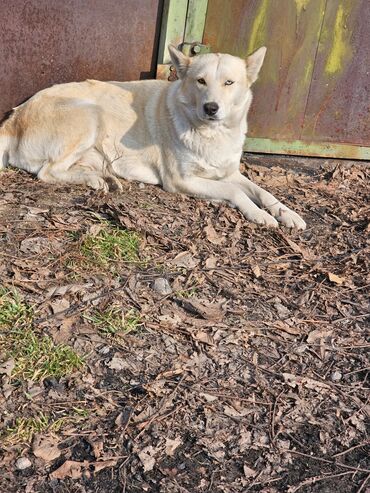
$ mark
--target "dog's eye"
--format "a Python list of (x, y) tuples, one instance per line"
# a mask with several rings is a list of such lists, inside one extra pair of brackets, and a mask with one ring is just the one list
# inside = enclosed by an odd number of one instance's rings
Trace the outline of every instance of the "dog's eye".
[(227, 86), (234, 84), (234, 81), (230, 80), (226, 80), (224, 84)]
[(205, 82), (204, 78), (199, 78), (197, 81), (198, 83), (202, 85), (206, 85), (206, 80)]

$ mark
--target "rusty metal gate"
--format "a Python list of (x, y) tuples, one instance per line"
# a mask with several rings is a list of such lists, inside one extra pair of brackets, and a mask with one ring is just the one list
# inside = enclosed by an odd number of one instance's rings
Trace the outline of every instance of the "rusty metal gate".
[(158, 63), (163, 64), (169, 62), (164, 46), (165, 42), (185, 43), (185, 48), (195, 42), (199, 42), (198, 51), (226, 52), (244, 57), (261, 46), (267, 46), (267, 55), (260, 77), (254, 89), (255, 96), (250, 115), (249, 135), (246, 141), (246, 147), (249, 151), (362, 159), (370, 159), (370, 0), (171, 0), (164, 5), (167, 23), (163, 22), (161, 50)]
[(39, 90), (55, 83), (92, 78), (104, 80), (130, 80), (155, 77), (159, 33), (163, 4), (162, 0), (0, 0), (1, 21), (0, 38), (0, 119), (9, 110)]

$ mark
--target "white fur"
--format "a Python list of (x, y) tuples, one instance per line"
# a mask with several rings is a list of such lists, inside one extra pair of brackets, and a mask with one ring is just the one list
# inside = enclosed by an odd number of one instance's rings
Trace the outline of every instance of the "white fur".
[[(289, 227), (305, 228), (305, 223), (299, 216), (241, 174), (239, 169), (244, 139), (247, 131), (247, 114), (252, 101), (251, 84), (256, 80), (263, 61), (266, 49), (262, 47), (245, 61), (232, 55), (211, 54), (201, 55), (190, 59), (174, 48), (170, 46), (171, 57), (181, 79), (173, 83), (160, 81), (116, 82), (89, 81), (58, 85), (41, 91), (16, 109), (0, 130), (0, 164), (6, 165), (8, 155), (12, 165), (34, 173), (43, 181), (79, 183), (108, 190), (107, 180), (122, 188), (116, 177), (162, 185), (165, 190), (211, 199), (228, 201), (239, 209), (247, 219), (257, 223), (276, 227), (279, 221)], [(218, 109), (215, 115), (207, 115), (204, 104), (217, 103)]]

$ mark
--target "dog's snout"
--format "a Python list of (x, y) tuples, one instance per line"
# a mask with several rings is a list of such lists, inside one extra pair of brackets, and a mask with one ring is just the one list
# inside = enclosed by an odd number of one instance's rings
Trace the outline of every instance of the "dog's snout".
[(214, 116), (217, 112), (219, 109), (219, 105), (215, 102), (209, 102), (204, 104), (204, 109), (205, 113), (209, 116)]

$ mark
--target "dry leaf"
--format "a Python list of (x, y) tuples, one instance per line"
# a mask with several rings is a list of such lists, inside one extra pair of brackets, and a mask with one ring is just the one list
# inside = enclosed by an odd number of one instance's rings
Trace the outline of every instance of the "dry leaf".
[(294, 252), (298, 254), (301, 254), (303, 258), (308, 259), (312, 259), (313, 255), (303, 247), (302, 247), (292, 240), (287, 236), (280, 230), (277, 231), (280, 237), (282, 237), (292, 250)]
[(218, 399), (218, 397), (207, 393), (200, 393), (199, 396), (204, 398), (207, 402), (213, 402)]
[(54, 330), (52, 334), (53, 341), (57, 344), (64, 343), (70, 341), (74, 331), (74, 325), (78, 319), (78, 315), (66, 318), (64, 316), (62, 322), (58, 329)]
[(298, 376), (293, 374), (287, 373), (283, 373), (284, 380), (287, 384), (293, 388), (303, 386), (313, 390), (322, 389), (331, 389), (330, 385), (324, 383), (307, 377)]
[(225, 242), (227, 240), (223, 236), (217, 233), (213, 226), (209, 221), (208, 224), (204, 229), (207, 238), (212, 244), (219, 245)]
[(256, 476), (257, 472), (256, 471), (245, 464), (243, 466), (243, 470), (246, 478), (250, 478)]
[(176, 437), (175, 439), (166, 438), (165, 451), (167, 455), (172, 456), (174, 455), (175, 451), (178, 447), (178, 446), (182, 444), (182, 441), (180, 437)]
[(176, 299), (177, 302), (187, 311), (195, 315), (201, 316), (203, 318), (207, 320), (222, 320), (224, 313), (221, 307), (221, 303), (214, 304), (210, 304), (207, 300), (201, 301), (193, 298), (191, 299)]
[(114, 356), (112, 359), (107, 365), (110, 369), (116, 370), (120, 370), (127, 369), (129, 366), (127, 362), (124, 359)]
[(138, 457), (139, 457), (142, 463), (144, 468), (144, 472), (146, 472), (151, 471), (154, 467), (156, 461), (155, 460), (154, 455), (158, 452), (155, 448), (151, 446), (147, 446), (138, 453)]
[(334, 283), (340, 285), (342, 285), (345, 280), (345, 278), (339, 276), (333, 273), (329, 272), (328, 275), (329, 280)]
[(256, 263), (256, 265), (252, 267), (252, 271), (255, 277), (257, 278), (261, 277), (261, 272), (260, 268)]
[(208, 257), (205, 263), (205, 267), (208, 269), (212, 269), (216, 267), (217, 265), (217, 257), (215, 256), (212, 256)]
[(93, 452), (94, 455), (96, 459), (100, 458), (103, 455), (104, 443), (102, 439), (89, 439), (89, 442), (92, 448)]
[(50, 304), (54, 315), (65, 311), (66, 310), (70, 307), (70, 304), (68, 300), (64, 298), (62, 298), (54, 301)]
[(85, 469), (85, 475), (90, 473), (86, 470), (89, 465), (89, 461), (79, 462), (74, 461), (70, 460), (66, 460), (58, 469), (49, 474), (51, 479), (63, 479), (69, 477), (73, 479), (77, 479), (81, 478)]
[(333, 330), (325, 329), (318, 329), (311, 331), (308, 335), (307, 339), (307, 343), (312, 343), (316, 341), (318, 339), (322, 339), (331, 336), (333, 332)]
[(233, 417), (240, 417), (245, 416), (251, 412), (246, 409), (243, 409), (239, 411), (230, 406), (225, 405), (223, 411), (226, 416)]
[(214, 345), (214, 342), (212, 337), (206, 332), (200, 330), (194, 334), (193, 333), (193, 338), (196, 340), (209, 345)]
[(11, 358), (0, 365), (0, 374), (4, 374), (8, 376), (11, 376), (11, 374), (15, 366), (15, 362), (13, 358)]
[(67, 293), (76, 293), (85, 289), (87, 289), (94, 285), (91, 283), (87, 283), (85, 284), (69, 284), (62, 286), (55, 286), (49, 289), (48, 290), (46, 294), (46, 299), (49, 298), (56, 296), (62, 296), (66, 294)]
[(91, 225), (88, 230), (89, 235), (95, 237), (104, 229), (104, 225), (101, 223), (95, 223)]
[(47, 462), (53, 461), (61, 455), (61, 451), (58, 447), (58, 445), (52, 437), (47, 437), (39, 435), (35, 435), (32, 445), (32, 449), (33, 453), (36, 457), (40, 458)]
[(118, 460), (118, 458), (114, 459), (110, 459), (99, 461), (93, 462), (89, 464), (94, 466), (94, 471), (97, 472), (101, 471), (101, 470), (113, 467), (117, 464)]
[(188, 269), (191, 269), (198, 265), (199, 261), (195, 259), (194, 258), (190, 252), (186, 251), (187, 252), (182, 252), (179, 254), (173, 259), (169, 261), (169, 264), (174, 265), (178, 267), (184, 267)]
[(38, 254), (42, 252), (47, 250), (49, 246), (49, 242), (47, 238), (39, 237), (34, 237), (32, 238), (27, 238), (22, 241), (19, 248), (21, 252), (29, 254)]
[(285, 332), (292, 335), (299, 335), (301, 332), (297, 327), (288, 325), (287, 323), (281, 320), (276, 320), (278, 321), (275, 321), (273, 326), (276, 328)]

